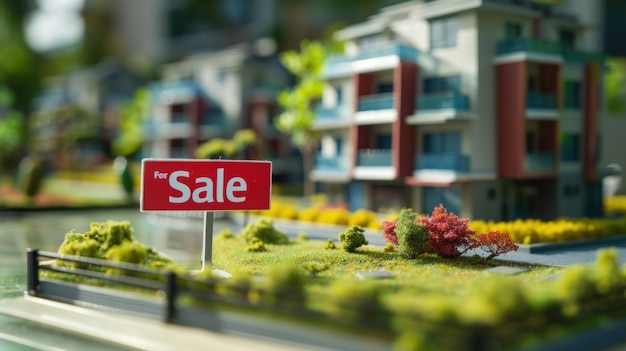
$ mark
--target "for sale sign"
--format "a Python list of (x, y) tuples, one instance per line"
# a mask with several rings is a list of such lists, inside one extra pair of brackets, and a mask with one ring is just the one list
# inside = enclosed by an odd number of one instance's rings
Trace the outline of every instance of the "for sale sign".
[(142, 164), (142, 177), (140, 207), (141, 211), (192, 211), (261, 210), (270, 208), (271, 186), (271, 161), (202, 160), (188, 159), (143, 159)]

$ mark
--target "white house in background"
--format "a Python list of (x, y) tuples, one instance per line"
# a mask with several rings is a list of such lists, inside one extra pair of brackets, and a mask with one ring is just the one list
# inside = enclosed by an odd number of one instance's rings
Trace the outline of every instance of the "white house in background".
[(251, 44), (242, 44), (221, 50), (191, 55), (180, 61), (163, 66), (162, 80), (150, 85), (152, 101), (146, 124), (145, 141), (142, 152), (144, 157), (193, 158), (196, 147), (202, 143), (214, 138), (231, 138), (236, 131), (243, 128), (250, 128), (256, 131), (259, 142), (251, 157), (272, 160), (274, 177), (278, 181), (301, 181), (301, 162), (294, 159), (293, 150), (290, 146), (288, 137), (277, 132), (273, 126), (273, 118), (279, 114), (275, 99), (278, 92), (290, 84), (289, 76), (276, 57), (274, 44), (271, 39), (263, 39)]

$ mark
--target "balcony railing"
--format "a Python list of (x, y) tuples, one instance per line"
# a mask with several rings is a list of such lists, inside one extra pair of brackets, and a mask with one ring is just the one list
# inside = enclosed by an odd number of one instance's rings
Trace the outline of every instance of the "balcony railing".
[(403, 61), (416, 61), (418, 56), (418, 50), (411, 47), (391, 42), (388, 43), (366, 47), (362, 48), (360, 53), (358, 55), (350, 57), (343, 55), (332, 56), (326, 59), (324, 69), (324, 74), (330, 76), (346, 74), (351, 72), (351, 63), (355, 61), (374, 58), (390, 56), (396, 56)]
[(447, 170), (461, 173), (465, 173), (469, 172), (469, 157), (465, 155), (429, 154), (420, 154), (415, 159), (415, 170)]
[(327, 157), (320, 154), (317, 154), (315, 158), (315, 163), (314, 168), (318, 170), (347, 170), (347, 161), (345, 156), (340, 155), (333, 157)]
[(603, 62), (605, 58), (602, 54), (596, 53), (587, 52), (571, 50), (564, 50), (563, 53), (564, 59), (569, 62), (590, 62), (588, 61), (597, 62)]
[(560, 43), (541, 39), (531, 38), (517, 38), (519, 39), (508, 40), (498, 43), (497, 50), (497, 55), (507, 54), (517, 52), (531, 52), (547, 54), (559, 55), (569, 62), (587, 62), (591, 61), (596, 62), (602, 62), (605, 58), (602, 54), (575, 50), (563, 47)]
[(559, 43), (535, 38), (520, 38), (518, 39), (508, 40), (498, 43), (497, 48), (497, 54), (502, 55), (517, 52), (530, 52), (561, 55), (562, 51), (562, 47)]
[(547, 172), (551, 172), (555, 170), (555, 155), (552, 153), (547, 153), (543, 152), (539, 153), (528, 153), (525, 158), (524, 170), (528, 173)]
[(325, 120), (336, 119), (343, 119), (349, 117), (348, 107), (346, 106), (327, 107), (320, 105), (318, 105), (315, 110), (317, 118)]
[(557, 102), (556, 95), (557, 94), (528, 92), (527, 97), (526, 107), (533, 109), (557, 109)]
[(392, 149), (363, 149), (358, 151), (357, 166), (383, 167), (388, 167), (392, 165)]
[(363, 48), (360, 54), (353, 59), (355, 60), (359, 60), (382, 57), (389, 56), (397, 56), (403, 61), (414, 61), (417, 59), (418, 51), (414, 48), (407, 46), (395, 43), (389, 43), (385, 44), (377, 45)]
[(361, 96), (358, 103), (358, 111), (362, 112), (363, 111), (381, 110), (394, 108), (394, 98), (393, 93), (382, 93), (378, 94), (373, 94), (369, 95)]
[(421, 95), (417, 100), (417, 110), (435, 110), (446, 109), (469, 110), (469, 100), (467, 96), (463, 95), (457, 95), (445, 96), (437, 95), (433, 96), (425, 95)]

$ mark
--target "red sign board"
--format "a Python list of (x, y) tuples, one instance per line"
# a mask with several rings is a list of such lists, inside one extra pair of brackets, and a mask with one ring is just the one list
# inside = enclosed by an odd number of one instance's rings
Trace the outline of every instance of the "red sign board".
[(188, 159), (143, 159), (142, 164), (142, 177), (140, 207), (141, 211), (191, 211), (262, 210), (270, 208), (271, 186), (271, 161), (202, 160)]

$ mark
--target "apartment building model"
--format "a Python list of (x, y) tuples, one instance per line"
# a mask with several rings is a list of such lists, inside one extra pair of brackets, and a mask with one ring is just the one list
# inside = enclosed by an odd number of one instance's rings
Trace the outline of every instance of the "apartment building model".
[(417, 0), (384, 8), (365, 22), (349, 26), (337, 33), (337, 38), (345, 41), (345, 54), (327, 58), (323, 79), (327, 82), (315, 125), (321, 139), (314, 169), (310, 176), (321, 191), (340, 196), (353, 208), (369, 208), (377, 210), (407, 206), (421, 213), (429, 213), (439, 202), (461, 217), (491, 220), (594, 216), (602, 214), (601, 179), (598, 170), (600, 126), (603, 109), (601, 88), (603, 57), (599, 51), (600, 31), (594, 21), (600, 1), (564, 0), (564, 6), (556, 7), (519, 0)]

